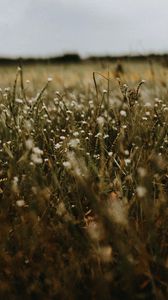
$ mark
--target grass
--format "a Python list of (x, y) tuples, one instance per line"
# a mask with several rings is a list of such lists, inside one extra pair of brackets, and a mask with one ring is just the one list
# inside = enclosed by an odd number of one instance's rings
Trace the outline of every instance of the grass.
[[(168, 137), (167, 133), (168, 113), (168, 105), (167, 70), (159, 65), (132, 64), (124, 63), (124, 74), (117, 74), (120, 78), (116, 79), (115, 66), (110, 64), (109, 69), (99, 64), (93, 65), (48, 67), (40, 66), (29, 67), (25, 70), (9, 68), (1, 69), (0, 122), (0, 222), (1, 226), (0, 247), (0, 299), (109, 299), (115, 300), (126, 299), (150, 299), (165, 300), (168, 295), (168, 178)], [(48, 77), (52, 75), (53, 81)]]

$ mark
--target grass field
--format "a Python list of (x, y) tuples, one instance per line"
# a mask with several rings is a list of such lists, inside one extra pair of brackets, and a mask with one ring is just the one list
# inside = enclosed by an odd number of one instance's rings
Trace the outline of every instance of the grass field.
[(34, 65), (21, 68), (11, 67), (0, 67), (0, 220), (1, 227), (0, 242), (0, 299), (83, 299), (118, 300), (127, 299), (132, 300), (147, 299), (166, 300), (168, 296), (168, 133), (167, 129), (168, 119), (168, 69), (158, 63), (133, 63), (123, 62), (121, 70), (117, 70), (116, 64), (103, 63), (74, 65)]

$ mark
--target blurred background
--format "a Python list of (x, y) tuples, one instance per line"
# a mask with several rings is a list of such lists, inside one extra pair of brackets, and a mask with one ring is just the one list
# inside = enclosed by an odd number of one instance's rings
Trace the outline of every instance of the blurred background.
[(77, 53), (81, 56), (86, 57), (90, 55), (121, 55), (157, 53), (166, 53), (168, 50), (168, 41), (167, 37), (168, 29), (168, 20), (167, 16), (168, 8), (168, 1), (166, 0), (103, 0), (32, 0), (0, 0), (0, 38), (1, 42), (0, 53), (0, 57), (45, 57), (61, 55), (64, 53)]

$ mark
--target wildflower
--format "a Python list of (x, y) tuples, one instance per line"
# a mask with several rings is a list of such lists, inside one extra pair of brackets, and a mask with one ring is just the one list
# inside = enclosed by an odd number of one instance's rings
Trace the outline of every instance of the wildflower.
[(16, 98), (15, 101), (16, 103), (21, 104), (23, 103), (23, 100), (18, 98)]
[(72, 111), (68, 110), (67, 109), (66, 113), (72, 115), (74, 113)]
[(23, 200), (17, 200), (16, 203), (17, 206), (20, 207), (24, 207), (25, 205), (25, 201)]
[(65, 140), (66, 137), (64, 136), (60, 136), (61, 141), (62, 140)]
[(125, 150), (124, 153), (126, 156), (129, 156), (129, 151), (127, 150)]
[(38, 154), (32, 153), (31, 158), (32, 162), (34, 162), (36, 164), (41, 164), (42, 162), (42, 158), (37, 155)]
[(73, 133), (73, 136), (78, 137), (79, 135), (79, 131), (78, 133), (77, 131)]
[(54, 147), (56, 150), (60, 148), (62, 145), (61, 143), (56, 143)]
[(104, 139), (109, 138), (109, 136), (110, 135), (106, 134), (104, 135)]
[(146, 195), (147, 191), (145, 187), (143, 186), (138, 186), (136, 189), (137, 194), (139, 198), (142, 198)]
[(127, 84), (123, 84), (123, 87), (127, 89), (128, 87), (128, 85)]
[(79, 139), (71, 139), (69, 143), (68, 144), (70, 147), (75, 148), (79, 145), (80, 141)]
[(34, 143), (32, 139), (28, 139), (25, 143), (27, 150), (31, 150), (34, 146)]
[(63, 166), (67, 169), (71, 169), (71, 163), (68, 161), (64, 161), (63, 164)]
[(97, 122), (99, 126), (103, 126), (105, 121), (103, 117), (101, 116), (100, 115), (97, 119)]
[(125, 110), (121, 110), (120, 113), (121, 116), (126, 117), (127, 115), (126, 111)]
[(109, 216), (113, 219), (114, 222), (119, 224), (123, 226), (126, 226), (128, 223), (127, 213), (127, 209), (125, 205), (117, 196), (116, 199), (112, 201), (109, 201), (108, 212)]
[(97, 138), (102, 136), (102, 134), (100, 132), (96, 134), (95, 137)]
[(146, 172), (147, 173), (145, 168), (140, 167), (138, 168), (138, 172), (140, 176), (141, 178), (142, 176), (142, 178), (146, 176)]
[(43, 151), (37, 147), (34, 147), (33, 150), (34, 153), (38, 155), (42, 155), (43, 153)]
[(42, 160), (41, 156), (43, 153), (43, 151), (37, 147), (34, 147), (32, 150), (31, 159), (33, 163), (37, 164), (41, 164), (43, 160)]
[(160, 103), (164, 102), (160, 99), (156, 98), (155, 98), (155, 102)]
[(126, 166), (130, 164), (131, 163), (131, 159), (127, 158), (128, 159), (124, 159)]

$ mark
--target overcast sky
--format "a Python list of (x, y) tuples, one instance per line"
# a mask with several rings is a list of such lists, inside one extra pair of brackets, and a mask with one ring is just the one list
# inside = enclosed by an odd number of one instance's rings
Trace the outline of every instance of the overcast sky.
[(0, 56), (44, 56), (61, 54), (67, 52), (77, 52), (84, 56), (92, 54), (110, 54), (154, 52), (163, 52), (168, 51), (168, 0), (0, 0)]

